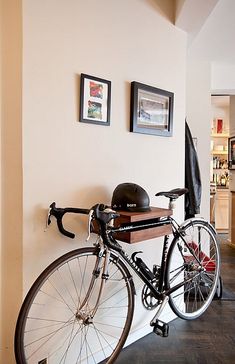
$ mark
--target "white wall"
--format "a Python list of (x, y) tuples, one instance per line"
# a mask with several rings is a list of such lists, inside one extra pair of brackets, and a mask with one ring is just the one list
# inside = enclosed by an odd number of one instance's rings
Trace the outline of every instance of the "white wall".
[(212, 93), (219, 93), (235, 95), (235, 64), (233, 63), (224, 63), (212, 62), (211, 69), (211, 87)]
[(193, 137), (198, 138), (197, 148), (202, 184), (202, 198), (200, 215), (209, 220), (210, 202), (210, 195), (209, 191), (210, 185), (210, 141), (211, 109), (211, 97), (210, 88), (211, 84), (210, 73), (210, 63), (206, 61), (195, 59), (195, 60), (189, 56), (187, 64), (187, 77), (186, 110), (187, 120)]
[[(81, 206), (88, 207), (97, 202), (110, 203), (112, 191), (119, 182), (133, 181), (141, 185), (149, 192), (152, 205), (166, 206), (167, 201), (155, 199), (154, 195), (157, 191), (184, 186), (184, 144), (186, 35), (158, 14), (154, 5), (148, 0), (135, 0), (112, 2), (105, 0), (98, 1), (92, 0), (86, 1), (78, 0), (62, 1), (51, 0), (40, 2), (36, 0), (23, 0), (23, 119), (22, 123), (23, 153), (23, 275), (24, 295), (37, 276), (48, 263), (63, 253), (83, 244), (86, 224), (85, 219), (74, 216), (66, 219), (67, 227), (78, 233), (78, 241), (73, 241), (59, 235), (54, 224), (46, 233), (44, 232), (46, 211), (51, 202), (55, 201), (62, 206)], [(134, 80), (174, 92), (175, 96), (173, 137), (169, 138), (129, 133), (130, 82)], [(79, 76), (82, 72), (112, 81), (112, 96), (111, 127), (106, 127), (78, 123), (79, 93)], [(159, 263), (161, 243), (152, 241), (129, 247), (130, 251), (134, 249), (144, 249), (144, 257), (151, 263)], [(7, 364), (14, 363), (12, 345), (13, 327), (16, 316), (16, 310), (9, 321), (9, 329), (4, 332), (8, 346), (3, 355)], [(135, 338), (141, 335), (138, 330), (151, 320), (152, 315), (147, 316), (138, 303), (137, 308), (139, 315), (134, 323)], [(180, 221), (183, 217), (183, 198), (177, 203), (176, 216)], [(20, 258), (15, 264), (16, 269), (22, 270)], [(6, 301), (13, 298), (8, 291), (5, 296)], [(11, 253), (7, 250), (6, 260)], [(17, 174), (15, 182), (20, 178)]]
[(234, 34), (234, 21), (233, 17), (235, 4), (233, 0), (222, 0), (217, 3), (207, 20), (190, 45), (188, 52), (188, 71), (186, 92), (187, 96), (187, 111), (188, 121), (193, 130), (195, 137), (198, 128), (200, 137), (199, 142), (199, 160), (202, 172), (203, 191), (201, 212), (205, 217), (209, 218), (209, 172), (210, 144), (209, 140), (210, 136), (210, 124), (211, 120), (210, 109), (210, 93), (228, 93), (228, 91), (235, 90), (234, 61), (235, 59), (232, 45)]

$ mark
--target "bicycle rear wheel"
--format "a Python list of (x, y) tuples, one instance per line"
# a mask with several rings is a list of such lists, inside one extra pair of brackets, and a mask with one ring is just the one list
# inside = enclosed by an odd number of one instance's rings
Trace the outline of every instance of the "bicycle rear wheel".
[[(129, 272), (126, 267), (112, 252), (108, 264), (108, 271), (109, 277), (101, 277), (105, 259), (105, 253), (102, 255), (98, 271), (97, 267), (99, 248), (83, 248), (68, 253), (53, 262), (37, 279), (27, 295), (23, 304), (18, 318), (15, 335), (15, 356), (18, 364), (57, 364), (98, 363), (104, 360), (108, 363), (113, 363), (123, 346), (129, 332), (132, 320), (134, 307), (134, 293), (132, 280)], [(103, 283), (103, 289), (97, 305), (97, 299), (100, 293), (100, 288)]]
[(169, 303), (175, 314), (181, 318), (186, 319), (194, 319), (200, 316), (209, 306), (214, 296), (217, 286), (220, 267), (220, 261), (219, 248), (215, 232), (209, 223), (201, 219), (193, 219), (190, 221), (186, 222), (180, 230), (180, 234), (174, 238), (169, 250), (166, 271), (166, 279), (165, 284), (167, 289), (178, 288), (170, 294)]

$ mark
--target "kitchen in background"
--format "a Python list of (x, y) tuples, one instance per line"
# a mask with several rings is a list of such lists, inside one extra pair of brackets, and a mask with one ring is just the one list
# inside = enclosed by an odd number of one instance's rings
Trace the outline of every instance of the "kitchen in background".
[(210, 177), (210, 219), (219, 233), (228, 233), (229, 227), (229, 182), (228, 159), (228, 149), (229, 127), (229, 120), (230, 98), (229, 96), (222, 96), (216, 95), (211, 97), (212, 110), (211, 129), (211, 154)]

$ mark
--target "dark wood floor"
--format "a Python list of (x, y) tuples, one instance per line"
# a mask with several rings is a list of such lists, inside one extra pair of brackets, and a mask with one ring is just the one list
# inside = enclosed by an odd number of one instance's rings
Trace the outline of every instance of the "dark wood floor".
[[(188, 321), (177, 319), (170, 323), (170, 333), (168, 338), (162, 338), (153, 333), (146, 336), (123, 350), (116, 362), (118, 364), (155, 364), (159, 363), (170, 364), (235, 364), (235, 301), (223, 300), (215, 300), (211, 305), (207, 311), (199, 318), (192, 321)], [(224, 287), (229, 290), (232, 290), (235, 294), (235, 250), (228, 245), (222, 236), (221, 241), (222, 269), (221, 275), (223, 279)]]

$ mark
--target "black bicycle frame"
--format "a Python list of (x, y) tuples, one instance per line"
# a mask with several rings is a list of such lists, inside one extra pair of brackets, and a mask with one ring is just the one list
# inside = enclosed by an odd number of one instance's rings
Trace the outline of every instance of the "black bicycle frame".
[[(134, 271), (148, 287), (152, 292), (156, 299), (162, 300), (164, 296), (168, 294), (168, 291), (164, 293), (164, 286), (166, 270), (166, 265), (168, 249), (169, 241), (169, 235), (164, 236), (163, 248), (161, 261), (159, 281), (157, 288), (152, 284), (144, 270), (140, 270), (138, 266), (126, 252), (124, 252), (122, 248), (116, 240), (114, 239), (113, 234), (116, 233), (133, 232), (146, 229), (164, 226), (165, 225), (172, 225), (173, 235), (175, 235), (174, 221), (170, 216), (162, 219), (158, 218), (123, 224), (118, 227), (108, 229), (108, 232), (106, 229), (102, 229), (103, 234), (101, 234), (102, 238), (106, 238), (104, 240), (105, 244), (118, 252), (124, 260)], [(104, 233), (107, 232), (107, 234)]]
[[(114, 233), (128, 232), (132, 232), (140, 230), (152, 228), (167, 225), (172, 225), (172, 233), (175, 239), (179, 237), (184, 241), (186, 245), (194, 256), (197, 261), (198, 259), (193, 253), (191, 249), (188, 245), (184, 238), (184, 237), (179, 228), (179, 226), (174, 219), (169, 216), (165, 218), (161, 219), (157, 218), (149, 220), (140, 221), (129, 224), (122, 224), (121, 226), (114, 228), (109, 228), (105, 227), (100, 231), (102, 231), (101, 235), (104, 240), (105, 244), (118, 252), (124, 260), (134, 271), (140, 278), (149, 288), (156, 299), (161, 300), (187, 283), (191, 281), (191, 278), (189, 278), (169, 289), (165, 290), (164, 284), (165, 280), (166, 270), (166, 266), (168, 250), (169, 242), (169, 235), (164, 236), (163, 248), (161, 261), (159, 281), (157, 287), (153, 285), (151, 281), (148, 276), (148, 273), (143, 270), (141, 270), (128, 254), (124, 251), (117, 241), (113, 237)], [(150, 269), (147, 267), (149, 272)]]
[[(147, 273), (152, 271), (147, 267), (143, 261), (142, 261), (149, 272), (139, 268), (135, 261), (124, 252), (121, 245), (117, 242), (113, 236), (114, 233), (118, 233), (133, 232), (157, 227), (161, 227), (165, 225), (171, 225), (174, 238), (181, 237), (190, 251), (194, 255), (192, 250), (188, 245), (180, 231), (179, 226), (171, 216), (162, 218), (156, 218), (129, 223), (122, 224), (118, 227), (110, 227), (103, 221), (99, 219), (100, 233), (104, 243), (104, 245), (119, 253), (119, 254), (123, 259), (149, 288), (156, 299), (161, 300), (166, 296), (168, 296), (173, 292), (185, 284), (186, 282), (191, 280), (191, 278), (180, 283), (170, 289), (164, 291), (165, 287), (164, 286), (166, 271), (166, 266), (169, 241), (169, 236), (165, 235), (164, 239), (158, 286), (156, 288), (152, 283), (152, 282)], [(56, 217), (58, 228), (61, 233), (71, 238), (74, 238), (74, 234), (65, 230), (62, 223), (62, 219), (65, 213), (74, 213), (89, 214), (90, 210), (78, 208), (57, 208), (53, 202), (50, 206), (48, 217), (48, 225), (51, 222), (50, 217), (52, 216)], [(199, 260), (196, 256), (195, 260)]]

